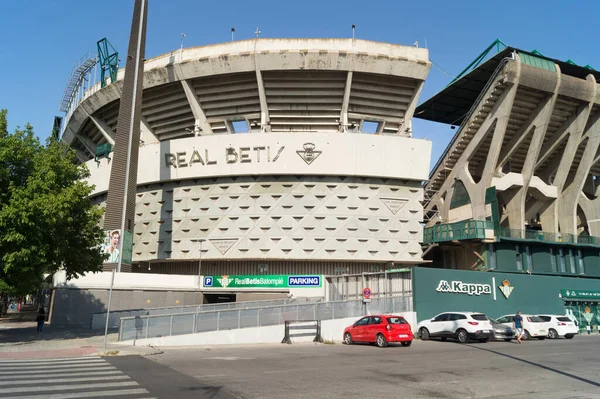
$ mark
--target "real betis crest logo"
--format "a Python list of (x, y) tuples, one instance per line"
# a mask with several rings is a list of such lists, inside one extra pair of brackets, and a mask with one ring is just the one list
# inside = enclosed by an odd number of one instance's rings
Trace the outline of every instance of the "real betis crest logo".
[(510, 286), (510, 283), (506, 278), (498, 288), (502, 292), (506, 299), (508, 299), (512, 292), (514, 288), (515, 287)]
[(217, 279), (220, 285), (224, 288), (226, 288), (233, 280), (234, 279), (230, 279), (228, 276), (224, 275)]

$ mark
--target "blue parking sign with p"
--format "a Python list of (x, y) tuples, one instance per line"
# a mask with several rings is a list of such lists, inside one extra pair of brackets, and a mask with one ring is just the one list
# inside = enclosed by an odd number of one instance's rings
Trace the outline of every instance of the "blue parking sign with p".
[(205, 276), (204, 279), (204, 286), (207, 287), (211, 287), (213, 284), (213, 277), (211, 276)]

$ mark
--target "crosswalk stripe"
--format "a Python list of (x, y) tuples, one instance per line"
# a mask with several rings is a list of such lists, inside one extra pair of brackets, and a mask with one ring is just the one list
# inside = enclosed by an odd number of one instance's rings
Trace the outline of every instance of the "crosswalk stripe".
[(39, 365), (23, 366), (19, 365), (9, 366), (0, 366), (0, 372), (17, 369), (26, 369), (30, 370), (41, 369), (71, 368), (79, 368), (96, 367), (101, 365), (110, 364), (104, 361), (99, 362), (79, 364), (81, 363), (56, 364), (48, 365)]
[(42, 379), (37, 378), (33, 378), (25, 380), (20, 380), (0, 381), (0, 386), (20, 385), (25, 384), (30, 384), (28, 385), (37, 384), (55, 383), (76, 382), (95, 381), (110, 380), (110, 381), (130, 379), (130, 376), (124, 375), (117, 375), (95, 376), (93, 375), (85, 377), (71, 378)]
[(73, 399), (93, 397), (107, 397), (114, 396), (133, 395), (146, 394), (150, 393), (145, 389), (139, 388), (137, 389), (129, 389), (105, 391), (80, 392), (72, 393), (65, 393), (53, 394), (49, 395), (45, 393), (39, 395), (17, 396), (6, 397), (2, 399)]
[(30, 368), (34, 367), (45, 368), (61, 366), (77, 366), (84, 367), (89, 365), (104, 364), (108, 363), (105, 360), (100, 359), (96, 360), (92, 360), (83, 362), (75, 362), (71, 361), (67, 362), (56, 362), (43, 364), (37, 363), (21, 363), (9, 365), (7, 364), (0, 364), (0, 372), (5, 369), (24, 368)]
[[(2, 372), (3, 375), (19, 375), (32, 374), (36, 374), (40, 373), (43, 369), (39, 370), (23, 371), (18, 371)], [(116, 368), (112, 366), (101, 366), (97, 367), (92, 367), (84, 369), (87, 371), (101, 371), (116, 370)], [(45, 370), (44, 373), (50, 373), (67, 372), (74, 369), (68, 368), (64, 369), (63, 368), (59, 369)]]
[[(31, 379), (53, 377), (59, 378), (66, 377), (93, 376), (105, 376), (123, 374), (120, 370), (112, 370), (110, 371), (99, 371), (85, 372), (69, 373), (49, 374), (42, 371), (41, 370), (40, 374), (27, 375), (27, 378)], [(5, 376), (2, 374), (0, 374), (0, 381), (8, 380), (12, 380), (15, 378), (20, 378), (17, 376)]]
[(52, 385), (32, 387), (32, 386), (27, 387), (9, 388), (3, 388), (2, 393), (22, 393), (45, 392), (51, 391), (74, 390), (86, 389), (122, 387), (139, 386), (138, 382), (132, 381), (123, 381), (125, 382), (105, 383), (85, 384), (63, 385)]
[(10, 364), (34, 362), (39, 363), (50, 363), (60, 361), (66, 361), (70, 360), (74, 361), (79, 360), (81, 361), (86, 360), (96, 360), (101, 358), (97, 356), (88, 356), (86, 357), (81, 357), (59, 358), (35, 359), (18, 359), (4, 360), (0, 360), (0, 365), (4, 363)]

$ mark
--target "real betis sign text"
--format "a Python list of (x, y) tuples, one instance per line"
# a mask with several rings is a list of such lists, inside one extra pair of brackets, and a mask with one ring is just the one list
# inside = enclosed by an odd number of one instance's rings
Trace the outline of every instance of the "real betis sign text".
[(211, 288), (301, 288), (322, 287), (321, 275), (230, 275), (223, 275), (221, 276), (204, 276), (203, 286)]
[(593, 299), (600, 300), (600, 291), (581, 290), (571, 289), (562, 289), (561, 292), (561, 296), (565, 299)]

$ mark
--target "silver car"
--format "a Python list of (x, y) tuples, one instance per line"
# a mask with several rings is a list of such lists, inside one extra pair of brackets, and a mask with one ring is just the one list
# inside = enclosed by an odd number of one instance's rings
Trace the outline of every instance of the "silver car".
[(507, 326), (488, 316), (488, 318), (493, 327), (494, 337), (495, 340), (503, 340), (509, 342), (516, 337), (516, 330), (511, 327)]

